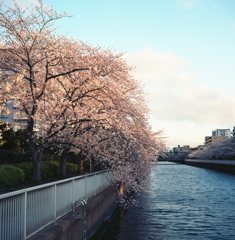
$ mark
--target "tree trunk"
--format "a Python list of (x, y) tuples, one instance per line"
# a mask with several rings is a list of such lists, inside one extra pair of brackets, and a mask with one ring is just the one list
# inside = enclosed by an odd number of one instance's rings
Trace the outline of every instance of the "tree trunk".
[(67, 150), (63, 150), (61, 157), (60, 164), (60, 176), (64, 178), (65, 176), (66, 178), (66, 166), (68, 154), (68, 151)]
[(34, 122), (33, 118), (30, 118), (27, 128), (28, 137), (28, 141), (29, 151), (33, 161), (33, 172), (32, 181), (36, 183), (41, 183), (41, 164), (43, 153), (43, 148), (37, 145), (36, 142), (33, 129), (34, 129)]
[(89, 171), (91, 174), (92, 170), (92, 160), (90, 156), (89, 161)]
[(125, 186), (123, 181), (120, 182), (119, 190), (119, 194), (122, 195), (124, 194), (125, 190)]
[(37, 146), (35, 142), (33, 136), (33, 132), (29, 133), (29, 148), (30, 154), (32, 158), (33, 162), (33, 170), (32, 181), (36, 183), (41, 183), (41, 168), (42, 152)]
[(84, 161), (82, 157), (80, 160), (80, 164), (78, 165), (80, 165), (79, 169), (79, 173), (82, 174), (84, 173), (84, 168), (83, 167)]
[(42, 151), (40, 150), (36, 151), (38, 152), (34, 152), (32, 157), (33, 159), (33, 182), (40, 183), (41, 183), (41, 167), (42, 155)]

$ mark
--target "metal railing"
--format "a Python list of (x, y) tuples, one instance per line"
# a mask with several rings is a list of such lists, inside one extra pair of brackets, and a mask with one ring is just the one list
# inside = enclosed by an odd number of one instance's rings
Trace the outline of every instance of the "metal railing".
[(72, 210), (73, 203), (82, 199), (87, 199), (104, 189), (110, 184), (108, 180), (109, 171), (98, 172), (62, 180), (25, 189), (0, 195), (0, 240), (22, 240), (27, 239), (44, 228)]

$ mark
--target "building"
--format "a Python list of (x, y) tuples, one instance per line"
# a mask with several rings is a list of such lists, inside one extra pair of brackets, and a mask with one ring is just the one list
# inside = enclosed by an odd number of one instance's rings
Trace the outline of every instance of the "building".
[(212, 141), (212, 136), (206, 136), (205, 139), (205, 145), (207, 145), (211, 143)]
[(232, 137), (232, 141), (235, 141), (235, 125), (233, 128), (232, 134), (233, 136)]
[(208, 145), (209, 144), (218, 142), (227, 140), (232, 138), (232, 133), (230, 129), (216, 129), (212, 131), (212, 136), (206, 136), (205, 139), (205, 145)]
[(2, 106), (1, 110), (0, 108), (0, 121), (4, 122), (12, 126), (15, 131), (21, 128), (25, 128), (27, 125), (27, 119), (24, 115), (23, 113), (20, 113), (21, 116), (20, 117), (18, 112), (16, 115), (16, 108), (14, 105), (14, 101), (12, 100), (10, 100), (6, 102), (5, 106)]
[(168, 155), (170, 160), (184, 160), (188, 155), (189, 154), (190, 154), (192, 150), (189, 145), (186, 145), (182, 146), (178, 145), (179, 146), (175, 147), (171, 150), (170, 150)]
[(14, 111), (13, 101), (11, 100), (10, 100), (6, 102), (5, 106), (2, 106), (1, 110), (0, 108), (0, 121), (1, 121), (11, 124), (13, 123)]
[(229, 138), (227, 139), (231, 139), (232, 135), (232, 133), (230, 129), (216, 129), (212, 131), (212, 136), (223, 136)]

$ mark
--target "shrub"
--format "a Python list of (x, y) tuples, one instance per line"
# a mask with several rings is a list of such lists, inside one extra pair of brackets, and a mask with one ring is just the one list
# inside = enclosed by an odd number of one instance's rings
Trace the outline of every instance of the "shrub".
[(32, 178), (33, 169), (33, 165), (32, 162), (23, 162), (19, 163), (13, 165), (19, 168), (22, 170), (23, 170), (23, 171), (25, 175), (25, 180), (27, 183), (31, 182)]
[(41, 167), (42, 180), (45, 181), (49, 181), (57, 179), (59, 176), (59, 162), (55, 161), (43, 161)]
[(84, 161), (83, 164), (83, 172), (85, 173), (89, 173), (90, 171), (90, 162), (88, 161)]
[[(16, 186), (24, 183), (28, 184), (31, 183), (32, 179), (33, 169), (33, 163), (31, 162), (23, 162), (19, 163), (15, 163), (14, 165), (10, 165), (4, 164), (5, 165), (0, 165), (0, 184), (1, 188), (6, 188)], [(59, 162), (57, 161), (42, 161), (41, 168), (41, 173), (42, 181), (45, 182), (53, 181), (54, 180), (59, 179)], [(73, 175), (77, 173), (77, 165), (73, 163), (67, 163), (66, 165), (67, 175)]]
[(1, 188), (6, 188), (22, 184), (23, 183), (25, 179), (25, 175), (23, 170), (15, 166), (9, 165), (0, 165), (0, 184)]
[(74, 175), (78, 173), (78, 165), (73, 163), (67, 163), (66, 165), (66, 169), (67, 175)]
[[(41, 173), (42, 181), (48, 181), (55, 180), (59, 175), (59, 163), (55, 161), (42, 161), (41, 168)], [(33, 169), (33, 163), (31, 162), (23, 162), (21, 163), (15, 164), (15, 166), (23, 170), (25, 174), (25, 179), (28, 184), (32, 179)]]

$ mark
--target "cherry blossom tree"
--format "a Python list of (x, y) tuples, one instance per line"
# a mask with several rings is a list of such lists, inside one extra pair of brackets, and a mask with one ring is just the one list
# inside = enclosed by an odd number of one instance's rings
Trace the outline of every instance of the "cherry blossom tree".
[(224, 159), (226, 160), (235, 159), (235, 142), (234, 142), (230, 140), (224, 140), (226, 141), (222, 141), (214, 143), (213, 143), (207, 146), (202, 150), (198, 150), (193, 152), (189, 155), (190, 158), (203, 159), (218, 159), (222, 160)]
[[(140, 191), (140, 182), (144, 183), (143, 178), (148, 175), (146, 173), (150, 166), (150, 160), (154, 159), (156, 154), (163, 148), (163, 144), (160, 138), (160, 134), (153, 134), (151, 131), (147, 121), (147, 110), (144, 104), (143, 95), (139, 88), (138, 84), (133, 80), (129, 74), (129, 68), (123, 60), (120, 55), (111, 54), (110, 51), (101, 51), (96, 49), (92, 49), (92, 56), (88, 54), (90, 66), (91, 71), (89, 76), (84, 72), (79, 72), (75, 79), (70, 77), (62, 82), (58, 81), (57, 89), (48, 96), (58, 99), (66, 99), (66, 106), (62, 119), (60, 115), (56, 115), (55, 125), (49, 124), (54, 130), (52, 132), (57, 132), (51, 140), (50, 145), (56, 144), (63, 151), (62, 156), (66, 156), (66, 153), (76, 148), (80, 151), (85, 152), (89, 158), (95, 159), (113, 170), (114, 182), (125, 182), (125, 190), (137, 189), (137, 184)], [(47, 119), (51, 119), (51, 112), (57, 108), (58, 100), (50, 101), (52, 110), (48, 111), (49, 115)], [(94, 59), (102, 58), (102, 64)], [(66, 160), (62, 159), (63, 167)], [(59, 119), (65, 123), (59, 124)], [(67, 126), (62, 131), (61, 126)], [(59, 104), (59, 111), (62, 106)], [(59, 84), (63, 85), (62, 89)], [(91, 49), (87, 45), (86, 48)], [(115, 83), (115, 88), (112, 87)], [(107, 71), (108, 64), (110, 64)]]
[(33, 179), (38, 182), (41, 180), (40, 171), (40, 167), (43, 150), (41, 144), (38, 144), (36, 136), (36, 115), (42, 111), (40, 102), (42, 102), (48, 83), (58, 78), (81, 71), (85, 71), (89, 69), (84, 65), (84, 62), (76, 62), (77, 58), (73, 59), (73, 52), (76, 51), (76, 46), (71, 43), (66, 47), (67, 41), (63, 37), (55, 38), (51, 29), (52, 23), (56, 20), (64, 16), (58, 14), (51, 9), (47, 8), (40, 2), (32, 10), (20, 8), (15, 2), (14, 7), (8, 7), (1, 4), (0, 9), (0, 58), (1, 80), (1, 103), (9, 99), (13, 99), (19, 111), (23, 112), (27, 119), (27, 127), (29, 148), (33, 161), (34, 166)]
[(68, 153), (72, 151), (83, 153), (89, 159), (94, 159), (111, 170), (110, 180), (115, 188), (121, 188), (120, 195), (121, 202), (125, 202), (130, 193), (140, 191), (144, 186), (151, 163), (163, 149), (164, 145), (160, 133), (153, 133), (148, 123), (148, 111), (139, 85), (130, 74), (130, 69), (121, 55), (112, 51), (90, 46), (78, 41), (73, 41), (64, 37), (53, 35), (52, 23), (63, 17), (52, 10), (47, 8), (40, 2), (31, 10), (23, 10), (17, 4), (13, 8), (1, 7), (0, 12), (0, 71), (1, 76), (0, 87), (0, 102), (5, 102), (10, 99), (14, 100), (16, 114), (21, 114), (25, 117), (28, 136), (28, 143), (34, 166), (33, 179), (40, 183), (40, 166), (44, 148), (55, 148), (61, 157), (61, 174), (65, 176), (65, 167)]

